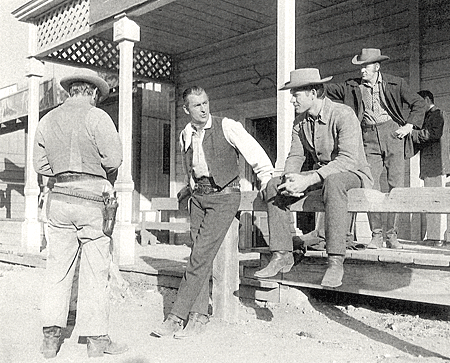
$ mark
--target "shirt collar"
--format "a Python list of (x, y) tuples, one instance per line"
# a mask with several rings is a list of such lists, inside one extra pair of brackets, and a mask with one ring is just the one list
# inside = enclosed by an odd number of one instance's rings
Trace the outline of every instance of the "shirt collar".
[(365, 82), (363, 79), (362, 84), (365, 86), (373, 88), (374, 87), (378, 84), (378, 85), (382, 83), (382, 77), (381, 72), (378, 72), (377, 80), (376, 81), (374, 85), (373, 86), (370, 82), (366, 81)]
[(317, 119), (318, 122), (327, 123), (323, 121), (323, 114), (325, 103), (326, 96), (323, 100), (320, 111), (319, 111), (318, 115), (314, 117), (314, 116), (307, 114), (306, 115), (306, 120), (314, 123)]
[[(184, 151), (188, 150), (192, 142), (192, 134), (196, 131), (191, 122), (189, 122), (183, 131), (184, 133), (183, 137), (184, 143)], [(212, 119), (211, 114), (210, 114), (206, 123), (203, 129), (203, 130), (208, 129), (212, 127)]]

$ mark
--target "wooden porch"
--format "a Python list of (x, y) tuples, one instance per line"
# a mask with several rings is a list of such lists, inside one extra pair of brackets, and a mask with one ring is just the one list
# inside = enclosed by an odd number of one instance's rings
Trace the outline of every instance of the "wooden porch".
[[(402, 251), (386, 249), (374, 250), (347, 251), (343, 284), (335, 291), (442, 305), (450, 305), (450, 245), (438, 247), (423, 243), (401, 240), (405, 247)], [(293, 302), (290, 290), (306, 288), (321, 289), (320, 282), (326, 267), (326, 255), (324, 251), (307, 251), (304, 259), (287, 274), (281, 274), (269, 279), (254, 279), (253, 272), (267, 261), (267, 250), (240, 251), (239, 255), (239, 291), (233, 293), (241, 298), (272, 302)], [(134, 264), (119, 266), (122, 272), (144, 274), (151, 284), (177, 289), (191, 249), (184, 245), (159, 244), (143, 246), (136, 245), (137, 256)], [(0, 249), (0, 261), (45, 269), (45, 255), (10, 252)]]

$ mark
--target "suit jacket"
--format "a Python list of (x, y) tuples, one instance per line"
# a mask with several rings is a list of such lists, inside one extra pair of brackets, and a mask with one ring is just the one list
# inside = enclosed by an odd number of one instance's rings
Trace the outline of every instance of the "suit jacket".
[[(390, 74), (381, 73), (387, 111), (393, 120), (401, 126), (409, 123), (420, 129), (424, 119), (426, 106), (424, 100), (416, 93), (411, 91), (404, 79)], [(350, 79), (342, 83), (335, 84), (331, 83), (325, 84), (326, 95), (332, 100), (336, 100), (341, 101), (349, 106), (354, 110), (360, 121), (362, 121), (364, 111), (363, 107), (361, 89), (360, 91), (361, 78)], [(405, 158), (409, 158), (414, 155), (414, 149), (411, 137), (409, 136), (405, 138)], [(408, 108), (410, 112), (405, 116), (404, 111), (405, 104)]]
[(424, 121), (421, 129), (414, 129), (411, 134), (416, 152), (420, 152), (420, 178), (433, 177), (450, 174), (449, 129), (450, 126), (445, 113), (434, 105), (433, 107), (426, 112)]
[(295, 120), (292, 135), (291, 148), (286, 160), (284, 173), (300, 173), (306, 158), (306, 153), (310, 153), (314, 161), (314, 168), (323, 179), (332, 174), (343, 172), (353, 172), (359, 176), (364, 187), (371, 188), (373, 184), (373, 179), (364, 152), (361, 132), (358, 120), (351, 108), (345, 105), (333, 102), (325, 97), (323, 105), (318, 118), (314, 124), (314, 134), (307, 113), (300, 114)]

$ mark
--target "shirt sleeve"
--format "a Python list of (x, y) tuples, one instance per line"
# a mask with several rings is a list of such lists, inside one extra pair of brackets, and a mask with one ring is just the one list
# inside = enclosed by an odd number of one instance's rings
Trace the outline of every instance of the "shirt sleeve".
[(283, 174), (291, 173), (300, 174), (301, 170), (306, 159), (305, 150), (303, 144), (301, 140), (300, 135), (301, 130), (300, 123), (296, 121), (296, 123), (293, 128), (292, 133), (291, 142), (291, 146), (285, 162), (284, 172)]
[(268, 182), (272, 178), (273, 172), (273, 166), (269, 158), (264, 150), (261, 146), (244, 128), (240, 123), (225, 117), (222, 121), (222, 126), (225, 138), (228, 142), (242, 154), (246, 161), (252, 168), (261, 182), (261, 189), (265, 188)]
[(34, 140), (33, 151), (33, 165), (36, 173), (46, 176), (55, 176), (50, 166), (45, 148), (45, 141), (42, 134), (42, 128), (44, 124), (43, 119), (38, 125), (36, 131)]
[(107, 113), (102, 111), (96, 114), (98, 120), (95, 131), (94, 137), (101, 159), (101, 163), (107, 174), (111, 173), (116, 171), (122, 163), (123, 159), (122, 148), (122, 144), (119, 135), (113, 122)]

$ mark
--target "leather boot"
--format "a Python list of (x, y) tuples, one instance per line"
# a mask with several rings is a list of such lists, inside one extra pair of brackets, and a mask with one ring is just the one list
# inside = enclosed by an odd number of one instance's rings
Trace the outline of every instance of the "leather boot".
[(328, 267), (322, 280), (321, 285), (325, 287), (329, 287), (333, 288), (338, 287), (342, 285), (342, 280), (344, 273), (343, 263), (344, 263), (345, 256), (341, 255), (328, 255)]
[(44, 337), (41, 349), (41, 352), (46, 359), (57, 357), (56, 356), (59, 349), (59, 342), (61, 335), (61, 328), (57, 326), (52, 326), (50, 327), (44, 327), (43, 330)]
[(387, 235), (386, 246), (387, 248), (394, 249), (401, 249), (403, 248), (402, 244), (399, 243), (397, 239), (397, 233), (388, 233)]
[(128, 350), (128, 346), (124, 344), (120, 344), (112, 342), (109, 335), (103, 335), (99, 336), (91, 336), (87, 337), (87, 351), (88, 357), (101, 357), (105, 354), (109, 354), (113, 355), (122, 354)]
[(289, 251), (274, 251), (271, 260), (267, 266), (263, 269), (255, 272), (254, 276), (260, 278), (264, 278), (271, 277), (277, 275), (281, 271), (282, 273), (286, 273), (290, 271), (294, 263), (293, 253)]
[(376, 249), (383, 248), (383, 237), (382, 232), (372, 232), (372, 237), (371, 242), (367, 245), (367, 249)]
[(187, 324), (185, 328), (175, 333), (174, 338), (180, 339), (187, 338), (193, 336), (198, 335), (204, 332), (206, 324), (209, 323), (209, 317), (203, 314), (192, 312), (189, 315), (189, 319)]
[(158, 337), (161, 337), (172, 336), (177, 332), (183, 328), (183, 326), (184, 320), (175, 315), (171, 313), (169, 313), (167, 318), (160, 326), (160, 327), (152, 331), (152, 334)]

